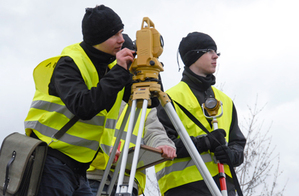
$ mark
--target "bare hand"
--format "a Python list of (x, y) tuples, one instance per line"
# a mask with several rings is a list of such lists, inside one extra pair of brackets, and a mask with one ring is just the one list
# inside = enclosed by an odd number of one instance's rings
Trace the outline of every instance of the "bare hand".
[(113, 164), (116, 163), (119, 157), (121, 152), (118, 150), (117, 149), (113, 162)]
[(132, 62), (133, 62), (134, 58), (134, 53), (136, 52), (127, 48), (125, 48), (116, 53), (117, 64), (126, 69), (129, 67), (127, 65)]
[(161, 149), (162, 151), (162, 157), (169, 159), (173, 159), (178, 156), (176, 154), (176, 149), (170, 146), (164, 145), (160, 146), (158, 146), (157, 149)]
[[(118, 148), (115, 153), (115, 158), (114, 156), (113, 164), (116, 163), (121, 153), (120, 150), (121, 142), (120, 140), (118, 147)], [(111, 155), (112, 150), (112, 146), (110, 149), (110, 154), (108, 155)]]

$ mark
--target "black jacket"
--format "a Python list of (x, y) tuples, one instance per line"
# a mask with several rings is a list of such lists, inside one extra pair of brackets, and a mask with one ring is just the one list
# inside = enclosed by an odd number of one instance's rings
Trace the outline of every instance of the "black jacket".
[[(207, 96), (207, 91), (215, 82), (215, 78), (213, 75), (209, 75), (206, 77), (202, 77), (195, 74), (187, 67), (185, 67), (182, 80), (188, 85), (198, 100), (200, 104), (204, 103), (205, 99)], [(243, 153), (246, 142), (246, 140), (240, 129), (238, 125), (238, 121), (237, 114), (235, 107), (233, 105), (233, 112), (232, 121), (229, 132), (229, 140), (228, 145), (235, 153), (236, 158), (234, 163), (231, 163), (235, 166), (240, 165), (243, 161)], [(178, 136), (177, 132), (173, 126), (164, 109), (160, 105), (157, 109), (159, 119), (164, 126), (166, 130), (168, 135), (174, 142), (176, 146), (177, 150), (177, 158), (187, 157), (191, 157), (188, 152), (182, 141)], [(173, 196), (180, 195), (211, 195), (204, 181), (198, 181), (168, 190), (165, 195), (169, 195)], [(227, 176), (227, 186), (229, 195), (234, 195), (234, 187), (232, 179)], [(219, 181), (219, 177), (217, 176), (213, 178), (220, 188)], [(191, 135), (191, 138), (196, 146), (197, 139)], [(209, 120), (211, 127), (213, 126)]]
[(102, 52), (83, 42), (79, 44), (84, 50), (94, 65), (99, 75), (99, 82), (97, 86), (92, 88), (89, 90), (86, 85), (77, 66), (70, 57), (61, 57), (54, 70), (49, 87), (49, 94), (60, 97), (70, 111), (76, 116), (83, 120), (88, 120), (94, 117), (96, 114), (105, 109), (108, 111), (113, 107), (118, 92), (125, 86), (125, 92), (123, 100), (127, 102), (131, 93), (131, 76), (130, 72), (117, 64), (110, 70), (107, 65), (115, 60), (115, 56)]

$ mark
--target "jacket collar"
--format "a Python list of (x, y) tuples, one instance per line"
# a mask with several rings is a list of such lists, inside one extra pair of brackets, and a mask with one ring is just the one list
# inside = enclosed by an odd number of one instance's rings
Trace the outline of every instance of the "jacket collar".
[(205, 91), (213, 85), (215, 84), (216, 79), (214, 75), (212, 74), (209, 75), (205, 77), (200, 76), (196, 74), (189, 69), (189, 67), (185, 66), (183, 73), (182, 81), (188, 84), (190, 88), (200, 91)]
[(115, 56), (108, 54), (97, 49), (92, 46), (87, 44), (84, 41), (80, 43), (80, 45), (84, 50), (88, 56), (95, 66), (100, 65), (98, 64), (103, 64), (103, 63), (107, 65), (113, 62), (116, 58)]

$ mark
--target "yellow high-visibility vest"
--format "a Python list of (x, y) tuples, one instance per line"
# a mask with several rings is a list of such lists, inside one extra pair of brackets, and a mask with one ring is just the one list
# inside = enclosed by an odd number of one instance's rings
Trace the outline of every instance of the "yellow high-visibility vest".
[[(172, 161), (166, 161), (162, 163), (155, 166), (156, 175), (162, 196), (168, 190), (179, 186), (198, 181), (203, 180), (203, 178), (199, 172), (193, 160), (189, 156), (184, 158), (176, 158)], [(189, 87), (186, 83), (182, 81), (175, 86), (167, 91), (167, 93), (171, 98), (174, 101), (179, 103), (183, 106), (192, 114), (196, 117), (209, 132), (213, 131), (208, 121), (204, 115), (200, 104), (197, 99), (194, 95)], [(226, 130), (226, 137), (227, 143), (229, 140), (229, 132), (232, 120), (232, 116), (233, 106), (232, 100), (222, 92), (213, 87), (212, 87), (216, 99), (221, 101), (223, 104), (223, 114), (221, 117), (217, 118), (218, 122), (218, 128)], [(195, 137), (201, 135), (206, 135), (206, 133), (193, 122), (180, 108), (177, 104), (173, 101), (175, 109), (185, 128), (189, 135)], [(218, 169), (217, 164), (214, 159), (213, 153), (207, 152), (202, 152), (201, 156), (206, 166), (210, 173), (214, 178), (218, 173)], [(231, 174), (228, 166), (224, 164), (225, 173), (231, 177)]]
[[(35, 68), (33, 73), (36, 90), (31, 107), (25, 121), (25, 130), (28, 137), (32, 131), (36, 134), (39, 139), (48, 143), (51, 148), (56, 149), (79, 162), (84, 163), (91, 162), (99, 148), (100, 147), (104, 153), (103, 158), (104, 165), (107, 164), (109, 157), (109, 151), (113, 141), (114, 132), (123, 95), (124, 89), (119, 92), (116, 100), (112, 108), (109, 112), (103, 110), (91, 119), (89, 120), (80, 120), (73, 125), (59, 140), (53, 138), (53, 135), (63, 127), (66, 123), (70, 121), (74, 116), (67, 108), (60, 98), (55, 96), (49, 95), (49, 85), (55, 66), (60, 58), (64, 56), (68, 56), (72, 58), (79, 69), (88, 89), (96, 87), (99, 81), (99, 77), (95, 67), (81, 46), (77, 43), (66, 47), (59, 56), (53, 57), (42, 62)], [(116, 60), (112, 63), (108, 65), (110, 69), (116, 64)]]
[[(143, 171), (137, 171), (135, 175), (136, 180), (137, 178), (138, 184), (139, 189), (138, 187), (139, 194), (143, 194), (141, 193), (144, 192), (146, 181), (146, 175), (145, 170), (141, 170)], [(133, 147), (136, 145), (136, 141), (138, 133), (138, 130), (141, 118), (141, 111), (138, 117), (133, 130), (129, 147)], [(118, 133), (123, 122), (128, 105), (126, 105), (121, 114), (117, 122), (114, 140), (115, 142)], [(92, 162), (88, 171), (92, 171), (96, 169), (100, 169), (102, 168), (101, 165), (103, 164), (101, 160), (101, 154), (99, 153), (93, 162)], [(125, 143), (126, 136), (128, 128), (129, 120), (129, 118), (128, 118), (124, 131), (121, 137), (121, 145), (120, 150), (122, 150)], [(145, 119), (146, 119), (151, 109), (147, 109)], [(143, 135), (144, 137), (144, 133), (143, 131)]]

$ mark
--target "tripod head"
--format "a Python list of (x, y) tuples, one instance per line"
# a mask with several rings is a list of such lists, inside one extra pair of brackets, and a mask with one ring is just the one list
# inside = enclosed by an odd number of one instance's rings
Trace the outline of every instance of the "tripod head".
[[(161, 91), (161, 87), (158, 83), (159, 77), (159, 72), (164, 71), (162, 63), (158, 61), (158, 57), (162, 54), (164, 44), (163, 39), (159, 32), (155, 28), (154, 24), (148, 17), (144, 17), (142, 21), (141, 30), (138, 30), (136, 34), (136, 40), (135, 42), (137, 50), (137, 56), (134, 60), (130, 67), (130, 71), (133, 75), (133, 82), (132, 91), (133, 99), (145, 99), (149, 100), (148, 105), (151, 105), (150, 97), (158, 97), (158, 93)], [(143, 88), (148, 88), (145, 93), (141, 93), (144, 92), (139, 90)], [(139, 103), (136, 107), (140, 107)]]

